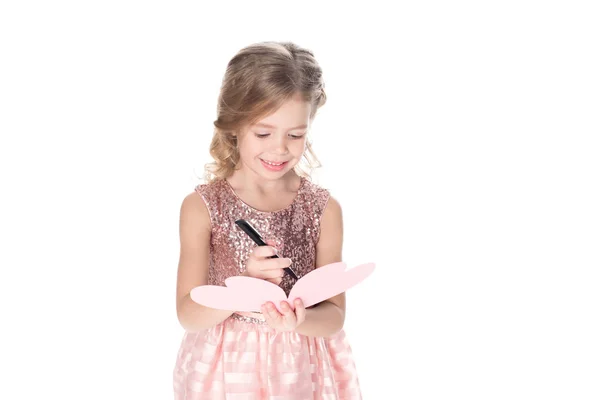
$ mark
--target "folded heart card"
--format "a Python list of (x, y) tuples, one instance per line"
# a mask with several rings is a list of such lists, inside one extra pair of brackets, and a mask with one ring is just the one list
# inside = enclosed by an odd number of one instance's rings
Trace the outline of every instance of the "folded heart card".
[(262, 279), (240, 276), (231, 277), (225, 280), (225, 286), (204, 285), (193, 288), (190, 295), (194, 302), (209, 307), (224, 310), (246, 312), (257, 312), (263, 304), (272, 301), (281, 313), (280, 301), (287, 301), (294, 310), (293, 301), (300, 297), (305, 307), (309, 307), (342, 293), (366, 279), (374, 271), (375, 263), (366, 263), (347, 270), (345, 262), (337, 262), (317, 268), (305, 275), (297, 281), (287, 297), (282, 288), (275, 284)]

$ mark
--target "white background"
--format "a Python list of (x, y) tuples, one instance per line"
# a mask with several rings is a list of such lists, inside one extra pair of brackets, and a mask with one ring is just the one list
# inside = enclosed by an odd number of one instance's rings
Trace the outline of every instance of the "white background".
[(1, 399), (172, 399), (171, 375), (183, 331), (176, 319), (174, 297), (178, 251), (178, 214), (181, 201), (200, 180), (208, 152), (219, 87), (227, 61), (243, 46), (262, 40), (291, 40), (313, 50), (324, 70), (329, 101), (316, 120), (312, 134), (315, 149), (323, 164), (315, 182), (330, 189), (343, 206), (345, 222), (345, 260), (351, 265), (374, 260), (378, 268), (368, 280), (349, 291), (346, 330), (354, 350), (365, 399), (597, 399), (600, 395), (600, 301), (599, 122), (600, 104), (599, 15), (589, 1), (418, 2), (325, 6), (312, 2), (224, 2), (219, 5), (188, 1), (59, 1), (49, 2), (5, 1), (0, 7), (0, 200)]

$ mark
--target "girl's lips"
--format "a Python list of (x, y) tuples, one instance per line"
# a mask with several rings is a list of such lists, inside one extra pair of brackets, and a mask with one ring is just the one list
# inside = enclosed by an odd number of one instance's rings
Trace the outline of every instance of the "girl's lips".
[(260, 159), (263, 166), (267, 169), (271, 171), (279, 171), (283, 169), (286, 165), (288, 163), (287, 161), (279, 163), (268, 162), (262, 159)]

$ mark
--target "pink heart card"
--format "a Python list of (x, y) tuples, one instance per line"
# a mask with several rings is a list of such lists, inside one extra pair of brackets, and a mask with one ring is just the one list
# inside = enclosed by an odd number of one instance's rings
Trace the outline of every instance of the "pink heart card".
[(289, 296), (277, 285), (262, 279), (240, 276), (231, 277), (225, 280), (225, 286), (202, 285), (192, 289), (190, 295), (194, 302), (208, 307), (232, 311), (247, 312), (258, 312), (263, 304), (270, 301), (281, 311), (280, 306), (281, 301), (287, 301), (294, 310), (293, 301), (298, 298), (302, 300), (305, 307), (309, 307), (344, 292), (367, 278), (374, 271), (375, 263), (368, 263), (346, 270), (346, 262), (337, 262), (320, 267), (310, 272), (298, 280), (290, 292)]

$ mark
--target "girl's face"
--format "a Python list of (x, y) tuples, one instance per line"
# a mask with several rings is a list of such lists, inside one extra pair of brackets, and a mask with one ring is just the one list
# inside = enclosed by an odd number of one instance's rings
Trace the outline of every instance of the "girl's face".
[(247, 168), (259, 176), (269, 180), (280, 178), (290, 171), (300, 161), (305, 150), (307, 132), (310, 122), (311, 104), (297, 95), (286, 102), (275, 112), (253, 125), (246, 128), (240, 136), (238, 146), (242, 168)]

